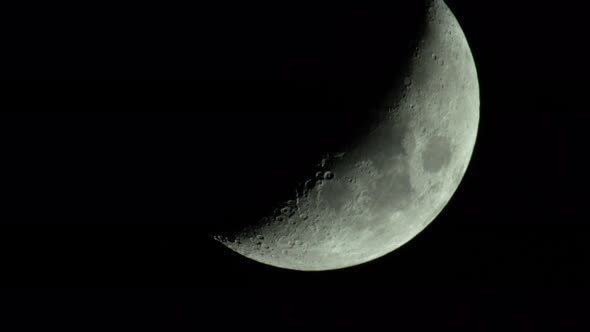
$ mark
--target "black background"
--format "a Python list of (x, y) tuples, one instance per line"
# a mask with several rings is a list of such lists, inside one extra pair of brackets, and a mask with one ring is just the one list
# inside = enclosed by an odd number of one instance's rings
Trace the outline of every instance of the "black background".
[(1, 285), (9, 315), (24, 329), (31, 323), (69, 325), (85, 330), (96, 326), (132, 330), (148, 326), (163, 330), (200, 330), (212, 322), (219, 330), (235, 326), (250, 328), (317, 328), (334, 324), (369, 329), (368, 324), (386, 324), (387, 328), (444, 324), (465, 325), (472, 328), (503, 327), (523, 328), (548, 322), (570, 329), (582, 327), (576, 318), (587, 310), (585, 297), (590, 275), (590, 234), (584, 209), (587, 203), (585, 94), (587, 65), (584, 53), (583, 10), (576, 3), (448, 1), (464, 30), (476, 59), (481, 89), (481, 123), (476, 149), (462, 185), (438, 218), (416, 238), (390, 255), (350, 269), (325, 272), (297, 272), (273, 268), (240, 257), (209, 238), (208, 231), (228, 219), (257, 214), (262, 198), (275, 195), (284, 181), (292, 181), (305, 162), (364, 119), (352, 111), (373, 106), (390, 76), (395, 77), (397, 55), (410, 51), (387, 40), (405, 40), (407, 31), (416, 31), (419, 5), (392, 4), (390, 8), (320, 8), (293, 4), (279, 7), (221, 5), (216, 9), (182, 5), (24, 8), (24, 19), (11, 19), (4, 28), (1, 139), (3, 173), (0, 236)]

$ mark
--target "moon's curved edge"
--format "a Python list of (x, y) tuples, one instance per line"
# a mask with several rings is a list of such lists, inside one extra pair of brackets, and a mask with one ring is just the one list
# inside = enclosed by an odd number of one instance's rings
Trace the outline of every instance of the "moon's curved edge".
[[(440, 67), (445, 69), (437, 75), (445, 78), (443, 85), (448, 81), (453, 85), (453, 66), (464, 64), (462, 68), (455, 68), (460, 76), (472, 75), (464, 80), (473, 86), (462, 89), (471, 91), (471, 95), (467, 94), (458, 97), (469, 99), (465, 104), (473, 106), (469, 113), (471, 118), (463, 121), (469, 127), (464, 130), (465, 136), (457, 136), (464, 141), (458, 158), (464, 161), (454, 172), (454, 179), (451, 185), (442, 192), (437, 203), (437, 207), (426, 216), (421, 216), (423, 222), (418, 225), (411, 225), (412, 229), (401, 232), (399, 237), (389, 239), (389, 243), (379, 243), (375, 250), (355, 255), (349, 252), (336, 260), (337, 255), (329, 259), (316, 259), (315, 262), (288, 254), (289, 248), (305, 245), (287, 235), (274, 239), (284, 247), (281, 254), (265, 254), (265, 250), (274, 251), (264, 238), (265, 231), (256, 230), (245, 230), (240, 238), (230, 240), (221, 236), (215, 238), (232, 250), (258, 262), (286, 269), (309, 271), (331, 270), (349, 267), (374, 260), (398, 248), (412, 239), (434, 220), (451, 198), (463, 177), (475, 146), (479, 120), (479, 89), (477, 73), (473, 56), (462, 29), (451, 11), (442, 0), (431, 0), (428, 14), (428, 23), (424, 36), (420, 41), (413, 60), (413, 66), (410, 71), (411, 85), (418, 86), (427, 86), (438, 77), (431, 72), (420, 72), (429, 67), (423, 65), (424, 57), (432, 56), (434, 61), (440, 61)], [(401, 99), (396, 97), (396, 103), (408, 105), (423, 100), (424, 94), (431, 90), (427, 88), (422, 89), (422, 93), (415, 93), (409, 85)], [(435, 52), (450, 48), (451, 54), (441, 54), (437, 56)], [(456, 45), (443, 45), (449, 40), (449, 36), (455, 36), (452, 40)], [(275, 224), (269, 223), (266, 228), (274, 228)], [(272, 234), (272, 230), (266, 230), (266, 233)], [(392, 117), (398, 116), (394, 110)], [(297, 232), (296, 228), (292, 228), (293, 233)], [(335, 240), (331, 245), (338, 245)], [(429, 142), (437, 142), (434, 138)], [(416, 122), (414, 126), (421, 125)], [(280, 212), (278, 218), (282, 218)]]

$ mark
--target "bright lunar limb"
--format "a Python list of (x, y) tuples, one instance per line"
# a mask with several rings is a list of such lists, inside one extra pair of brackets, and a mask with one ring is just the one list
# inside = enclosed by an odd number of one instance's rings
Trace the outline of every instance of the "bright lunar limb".
[(378, 120), (365, 135), (346, 150), (330, 154), (320, 161), (320, 171), (296, 190), (291, 200), (282, 203), (282, 207), (259, 222), (230, 235), (219, 235), (215, 238), (234, 251), (261, 263), (294, 270), (326, 270), (344, 268), (367, 262), (387, 254), (409, 241), (425, 228), (442, 210), (458, 187), (470, 160), (476, 139), (479, 119), (479, 88), (474, 60), (462, 30), (452, 13), (442, 0), (430, 0), (425, 27), (413, 57), (409, 59), (408, 71), (403, 88), (394, 90), (386, 99)]

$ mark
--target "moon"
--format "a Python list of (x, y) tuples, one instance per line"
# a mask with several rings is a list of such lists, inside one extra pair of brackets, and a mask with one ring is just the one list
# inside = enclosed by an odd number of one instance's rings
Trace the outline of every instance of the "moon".
[(277, 267), (294, 270), (313, 271), (340, 269), (364, 263), (388, 254), (412, 239), (437, 217), (457, 189), (465, 173), (473, 152), (479, 123), (479, 87), (475, 63), (466, 38), (454, 15), (442, 0), (430, 0), (426, 14), (426, 22), (413, 55), (408, 61), (407, 71), (400, 87), (392, 88), (375, 113), (374, 121), (361, 138), (339, 151), (330, 152), (317, 162), (317, 172), (293, 190), (292, 198), (280, 203), (276, 210), (252, 225), (246, 226), (231, 235), (217, 233), (214, 237), (230, 249), (253, 260)]

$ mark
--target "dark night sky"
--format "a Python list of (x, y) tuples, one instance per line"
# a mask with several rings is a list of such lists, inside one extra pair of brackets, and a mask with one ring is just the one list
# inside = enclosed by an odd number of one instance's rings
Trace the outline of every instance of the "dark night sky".
[[(390, 255), (350, 269), (317, 273), (296, 272), (264, 266), (236, 255), (210, 239), (206, 231), (228, 217), (256, 213), (256, 198), (270, 195), (264, 184), (291, 174), (306, 157), (294, 158), (293, 150), (316, 142), (321, 135), (317, 127), (338, 133), (356, 120), (352, 111), (379, 97), (385, 56), (392, 46), (384, 41), (404, 37), (400, 27), (412, 26), (412, 15), (365, 12), (357, 8), (333, 9), (332, 16), (323, 12), (274, 7), (267, 15), (255, 8), (221, 8), (210, 14), (203, 8), (76, 8), (64, 8), (68, 20), (49, 19), (42, 7), (14, 25), (7, 33), (7, 59), (2, 64), (0, 136), (3, 168), (0, 231), (0, 285), (11, 314), (27, 324), (33, 311), (40, 321), (77, 326), (116, 325), (128, 330), (148, 324), (164, 331), (201, 329), (208, 322), (222, 322), (221, 328), (242, 322), (249, 325), (270, 316), (271, 324), (294, 320), (293, 324), (352, 324), (362, 329), (386, 316), (390, 324), (462, 323), (468, 326), (509, 326), (524, 328), (545, 318), (552, 323), (576, 326), (590, 278), (590, 231), (584, 211), (587, 201), (585, 103), (580, 103), (587, 87), (587, 60), (580, 44), (584, 43), (582, 8), (575, 2), (448, 1), (464, 30), (476, 59), (481, 89), (481, 121), (476, 150), (461, 186), (438, 218), (416, 238)], [(310, 134), (300, 142), (287, 138), (302, 127)], [(301, 67), (285, 65), (305, 59)], [(301, 113), (300, 105), (316, 105)], [(310, 57), (309, 48), (320, 54)]]

